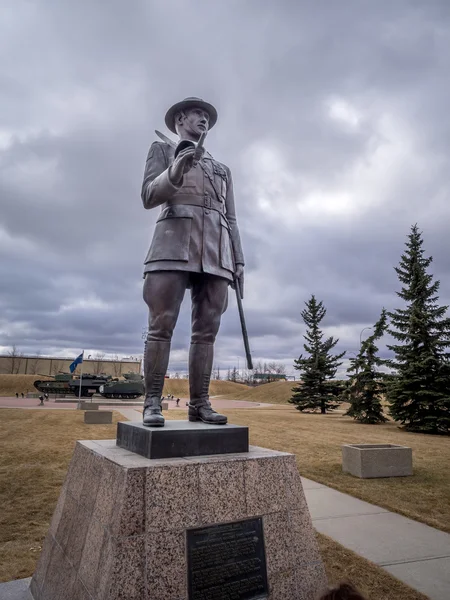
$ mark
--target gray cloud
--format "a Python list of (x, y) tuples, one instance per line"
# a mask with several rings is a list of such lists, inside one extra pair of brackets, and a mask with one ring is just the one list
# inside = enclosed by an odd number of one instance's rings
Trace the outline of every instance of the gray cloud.
[[(139, 198), (143, 167), (155, 127), (162, 129), (165, 110), (173, 102), (189, 95), (200, 95), (217, 105), (220, 121), (208, 137), (208, 149), (232, 169), (240, 225), (247, 265), (245, 305), (254, 358), (281, 360), (288, 365), (301, 353), (303, 326), (299, 315), (311, 293), (323, 300), (328, 310), (324, 326), (340, 340), (338, 350), (357, 350), (361, 328), (375, 323), (382, 307), (395, 308), (399, 286), (393, 267), (398, 263), (410, 225), (417, 222), (424, 231), (426, 252), (434, 256), (433, 270), (441, 282), (441, 303), (450, 303), (448, 171), (450, 132), (447, 115), (449, 102), (450, 7), (445, 0), (427, 2), (348, 0), (341, 2), (202, 1), (122, 2), (57, 2), (8, 1), (0, 29), (3, 42), (0, 109), (0, 349), (15, 343), (24, 351), (70, 353), (83, 348), (130, 355), (142, 352), (141, 330), (146, 325), (146, 309), (141, 297), (142, 264), (158, 211), (144, 211)], [(224, 367), (245, 363), (236, 308), (232, 297), (217, 341), (216, 362)], [(187, 294), (173, 342), (172, 370), (184, 370), (189, 336), (189, 299)]]

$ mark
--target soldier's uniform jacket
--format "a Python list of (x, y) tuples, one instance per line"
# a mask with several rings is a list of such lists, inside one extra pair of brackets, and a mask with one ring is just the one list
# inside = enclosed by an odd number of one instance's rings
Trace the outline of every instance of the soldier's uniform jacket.
[(144, 272), (159, 270), (180, 270), (194, 272), (203, 272), (222, 277), (232, 281), (234, 269), (233, 253), (235, 262), (244, 264), (244, 261), (236, 218), (232, 180), (230, 170), (224, 165), (216, 161), (206, 151), (200, 162), (185, 175), (181, 187), (176, 187), (169, 181), (168, 168), (173, 162), (174, 150), (170, 145), (160, 142), (154, 142), (149, 151), (146, 164), (142, 189), (142, 199), (144, 207), (148, 209), (161, 206), (161, 213), (157, 221), (152, 241), (145, 260)]

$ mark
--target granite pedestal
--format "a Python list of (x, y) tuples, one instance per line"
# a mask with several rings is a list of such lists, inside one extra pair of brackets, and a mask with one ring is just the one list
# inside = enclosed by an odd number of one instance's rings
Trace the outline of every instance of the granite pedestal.
[(312, 600), (326, 585), (325, 575), (294, 455), (253, 447), (247, 452), (222, 455), (151, 460), (118, 447), (114, 440), (77, 442), (76, 446), (31, 585), (34, 600), (170, 600), (238, 598), (249, 600), (263, 597), (272, 600)]
[(351, 474), (357, 477), (364, 478), (402, 477), (413, 475), (412, 460), (412, 448), (389, 444), (353, 444), (342, 446), (342, 461), (343, 471)]
[(206, 424), (200, 421), (190, 422), (186, 420), (168, 420), (163, 427), (148, 427), (139, 422), (119, 422), (117, 430), (117, 445), (122, 448), (152, 459), (169, 458), (247, 452), (249, 447), (249, 440), (248, 427), (228, 424), (224, 425), (216, 425)]

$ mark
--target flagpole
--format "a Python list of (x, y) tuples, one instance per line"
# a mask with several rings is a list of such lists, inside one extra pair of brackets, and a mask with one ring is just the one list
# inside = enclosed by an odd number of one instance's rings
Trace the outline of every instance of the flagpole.
[(79, 394), (78, 405), (78, 409), (80, 409), (81, 405), (81, 398), (82, 380), (83, 365), (84, 359), (84, 349), (82, 352), (82, 361), (80, 367), (80, 375)]

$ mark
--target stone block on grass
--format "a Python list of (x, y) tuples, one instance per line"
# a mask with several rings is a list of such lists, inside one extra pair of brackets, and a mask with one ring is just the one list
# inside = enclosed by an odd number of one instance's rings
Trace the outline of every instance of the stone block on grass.
[(84, 422), (87, 424), (108, 424), (112, 423), (112, 411), (93, 411), (87, 410), (89, 411), (85, 411), (84, 418)]
[(342, 461), (343, 471), (360, 478), (370, 478), (403, 477), (413, 475), (412, 462), (412, 448), (390, 444), (353, 444), (342, 446)]

